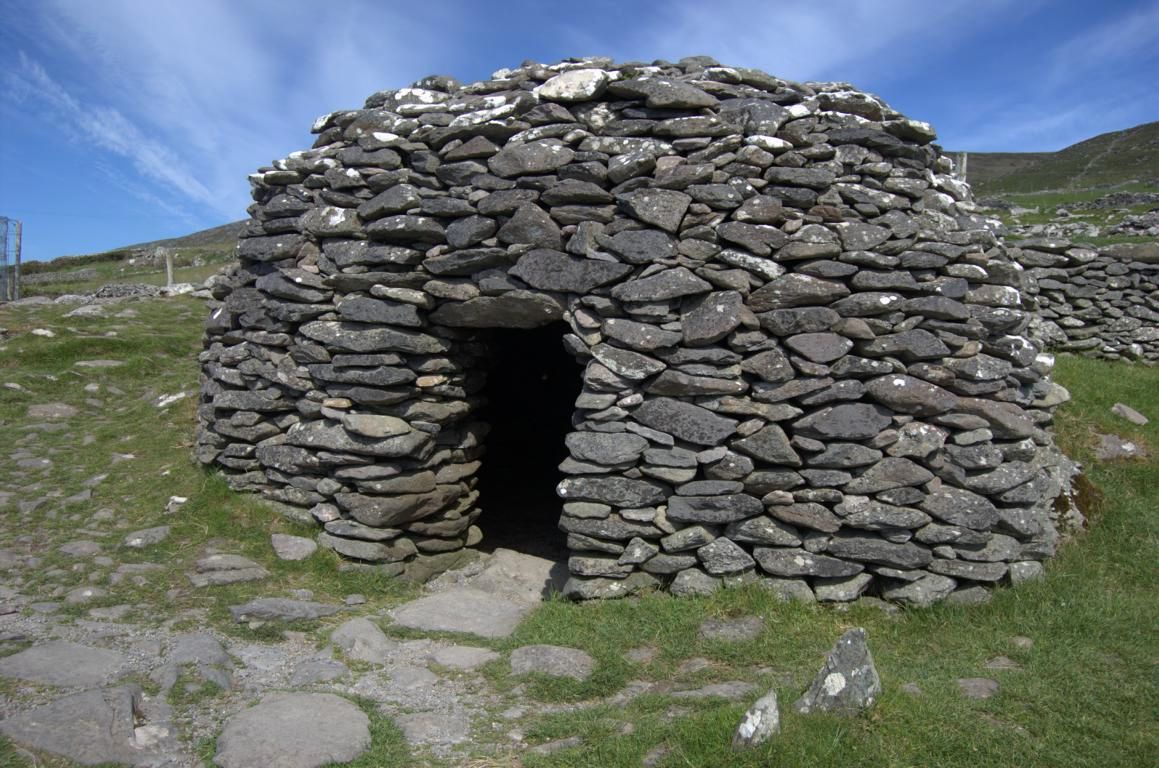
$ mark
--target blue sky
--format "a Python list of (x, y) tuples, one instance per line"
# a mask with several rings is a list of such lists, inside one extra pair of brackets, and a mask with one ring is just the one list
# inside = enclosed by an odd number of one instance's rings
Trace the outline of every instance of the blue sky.
[(431, 73), (446, 73), (470, 82), (527, 59), (550, 63), (569, 56), (603, 55), (626, 61), (710, 54), (725, 64), (756, 67), (793, 80), (840, 80), (877, 94), (910, 117), (934, 123), (944, 147), (977, 151), (1050, 151), (1100, 133), (1159, 119), (1159, 0), (829, 0), (825, 3), (775, 0), (587, 0), (581, 4), (523, 0), (427, 0), (419, 3), (351, 0), (325, 5), (315, 0), (0, 0), (0, 214), (24, 221), (24, 258), (38, 260), (175, 236), (243, 218), (249, 201), (247, 173), (313, 141), (308, 128), (317, 114), (358, 106), (375, 90), (400, 87)]

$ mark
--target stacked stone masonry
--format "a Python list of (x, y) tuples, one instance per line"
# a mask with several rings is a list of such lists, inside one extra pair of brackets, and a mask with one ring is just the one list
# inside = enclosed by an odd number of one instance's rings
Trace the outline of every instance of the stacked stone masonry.
[(1159, 246), (1153, 243), (1123, 244), (1099, 248), (1079, 245), (1061, 239), (1034, 239), (1020, 242), (1010, 253), (1025, 270), (1024, 293), (1035, 302), (1033, 332), (1039, 342), (1051, 348), (1109, 359), (1128, 359), (1153, 363), (1159, 360)]
[(1022, 274), (933, 143), (934, 131), (843, 83), (800, 84), (699, 57), (647, 65), (588, 59), (505, 70), (469, 86), (441, 76), (370, 96), (364, 109), (332, 113), (316, 121), (316, 144), (252, 175), (252, 221), (239, 246), (240, 266), (218, 283), (204, 350), (198, 458), (227, 472), (232, 487), (259, 492), (290, 514), (322, 524), (319, 541), (347, 558), (417, 578), (451, 566), (485, 534), (488, 513), (476, 487), (489, 428), (479, 420), (487, 330), (566, 322), (560, 341), (584, 368), (560, 477), (528, 479), (558, 485), (557, 515), (570, 552), (567, 594), (577, 599), (621, 595), (652, 585), (685, 594), (758, 577), (787, 595), (844, 601), (867, 593), (906, 603), (980, 599), (995, 582), (1033, 577), (1058, 545), (1057, 498), (1072, 474), (1046, 430), (1065, 391), (1047, 379), (1052, 361), (1025, 335), (1030, 321), (1021, 287)]

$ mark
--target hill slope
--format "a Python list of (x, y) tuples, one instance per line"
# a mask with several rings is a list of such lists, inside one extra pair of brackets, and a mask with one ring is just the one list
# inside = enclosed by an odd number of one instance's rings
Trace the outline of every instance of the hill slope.
[(1053, 190), (1074, 190), (1116, 185), (1134, 181), (1159, 185), (1159, 122), (1150, 122), (1129, 129), (1099, 135), (1053, 153), (969, 153), (967, 179), (978, 194), (1024, 193)]

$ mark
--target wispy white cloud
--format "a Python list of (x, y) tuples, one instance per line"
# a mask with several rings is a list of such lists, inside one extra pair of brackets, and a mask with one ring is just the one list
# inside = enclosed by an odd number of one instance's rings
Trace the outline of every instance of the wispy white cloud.
[(670, 3), (660, 7), (637, 34), (625, 39), (616, 55), (678, 58), (694, 53), (706, 53), (730, 64), (756, 67), (795, 80), (843, 79), (858, 82), (917, 65), (932, 52), (942, 54), (1000, 13), (1021, 15), (1040, 4), (1042, 0), (941, 0), (895, 0), (886, 4), (876, 0), (835, 0), (825, 3), (791, 3), (756, 0), (718, 0), (712, 3), (692, 2)]
[(432, 22), (436, 8), (404, 13), (372, 3), (352, 2), (332, 11), (301, 0), (237, 2), (230, 0), (200, 0), (195, 4), (125, 0), (43, 0), (29, 20), (39, 34), (26, 38), (34, 50), (20, 56), (18, 71), (7, 78), (7, 90), (52, 106), (60, 130), (131, 162), (159, 200), (175, 192), (181, 201), (215, 217), (241, 218), (249, 201), (247, 173), (309, 143), (308, 125), (319, 112), (359, 106), (374, 89), (399, 86), (420, 75), (440, 54), (435, 35), (442, 30)]
[[(1083, 32), (1062, 42), (1050, 53), (1051, 87), (1057, 87), (1072, 81), (1079, 74), (1136, 61), (1141, 54), (1154, 58), (1159, 47), (1159, 1), (1153, 0), (1145, 5), (1101, 23), (1097, 23)], [(1152, 79), (1159, 73), (1153, 71), (1149, 74)]]
[(35, 101), (42, 108), (49, 110), (68, 131), (74, 140), (79, 139), (130, 161), (141, 175), (161, 185), (173, 188), (192, 200), (207, 204), (213, 204), (213, 194), (190, 173), (167, 147), (145, 135), (140, 128), (115, 109), (104, 106), (85, 105), (49, 76), (42, 65), (21, 53), (18, 68), (6, 74), (6, 82), (12, 95), (23, 100)]

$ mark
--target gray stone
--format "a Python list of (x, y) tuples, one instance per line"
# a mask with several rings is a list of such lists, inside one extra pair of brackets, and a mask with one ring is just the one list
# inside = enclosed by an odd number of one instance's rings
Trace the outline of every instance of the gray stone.
[(740, 573), (750, 569), (755, 565), (753, 558), (739, 546), (727, 538), (721, 537), (697, 549), (697, 556), (709, 574), (717, 576)]
[(724, 534), (733, 541), (779, 547), (795, 547), (800, 545), (801, 541), (795, 528), (771, 517), (764, 515), (730, 523)]
[(62, 687), (94, 687), (127, 670), (129, 659), (118, 652), (87, 646), (65, 641), (51, 641), (33, 646), (23, 651), (0, 659), (0, 676), (11, 679), (25, 680), (41, 684)]
[(667, 515), (670, 520), (685, 523), (724, 524), (761, 514), (764, 508), (759, 499), (746, 494), (729, 494), (717, 496), (673, 496), (668, 499), (668, 510)]
[(531, 609), (530, 605), (494, 595), (472, 587), (459, 587), (417, 599), (394, 609), (390, 614), (397, 625), (412, 629), (473, 634), (483, 637), (494, 638), (508, 637)]
[(989, 530), (999, 519), (998, 511), (992, 503), (984, 497), (963, 489), (944, 487), (939, 491), (929, 494), (919, 505), (921, 509), (936, 518), (950, 524), (980, 531)]
[(826, 407), (794, 423), (793, 427), (799, 434), (824, 440), (866, 440), (876, 436), (893, 422), (887, 410), (879, 406), (858, 403)]
[(642, 278), (624, 282), (614, 287), (611, 292), (613, 297), (621, 301), (653, 302), (662, 301), (709, 292), (712, 288), (711, 284), (697, 276), (687, 268), (677, 267)]
[(784, 549), (764, 547), (755, 547), (754, 556), (761, 569), (774, 576), (787, 577), (811, 576), (829, 578), (841, 578), (855, 575), (864, 570), (864, 565), (808, 552), (802, 549)]
[(567, 71), (553, 77), (535, 89), (535, 93), (543, 100), (569, 103), (586, 101), (596, 98), (603, 92), (609, 81), (608, 73), (600, 69), (578, 69)]
[(394, 720), (401, 729), (408, 744), (419, 746), (453, 745), (468, 741), (470, 734), (470, 719), (465, 713), (453, 712), (448, 713), (438, 712), (420, 712), (395, 716)]
[(1149, 423), (1148, 418), (1136, 410), (1125, 404), (1121, 403), (1116, 403), (1111, 407), (1111, 412), (1138, 426), (1144, 426)]
[(755, 616), (746, 616), (735, 619), (709, 619), (702, 622), (698, 630), (698, 636), (703, 639), (721, 642), (745, 642), (753, 640), (764, 631), (765, 623), (762, 618)]
[(682, 321), (683, 339), (686, 344), (692, 346), (700, 346), (714, 343), (724, 338), (742, 323), (743, 299), (738, 291), (722, 291), (712, 293), (698, 300), (690, 311), (684, 315)]
[(563, 306), (557, 298), (536, 292), (517, 290), (495, 297), (488, 296), (472, 298), (466, 301), (444, 303), (433, 311), (429, 316), (432, 322), (451, 327), (482, 328), (536, 328), (561, 319), (563, 315)]
[(874, 399), (893, 410), (918, 416), (926, 416), (943, 413), (952, 409), (958, 404), (958, 398), (949, 392), (934, 384), (903, 374), (892, 374), (868, 381), (865, 387)]
[(58, 755), (81, 765), (108, 764), (142, 766), (173, 764), (178, 746), (175, 733), (165, 724), (139, 722), (141, 691), (135, 687), (121, 687), (87, 691), (64, 697), (13, 715), (0, 722), (0, 733), (22, 746)]
[(126, 535), (122, 542), (122, 546), (132, 548), (142, 549), (162, 542), (167, 538), (171, 530), (170, 526), (166, 525), (152, 528), (139, 530)]
[(623, 258), (628, 264), (644, 264), (676, 256), (676, 244), (672, 237), (664, 232), (650, 229), (620, 232), (606, 239), (606, 247)]
[(398, 643), (388, 638), (378, 626), (365, 617), (357, 617), (342, 624), (331, 633), (331, 642), (350, 658), (359, 661), (376, 664), (385, 664), (394, 650), (398, 647)]
[(564, 677), (583, 682), (590, 677), (595, 668), (595, 660), (583, 651), (573, 648), (550, 645), (531, 645), (517, 648), (512, 651), (510, 657), (511, 671), (513, 676), (521, 676), (534, 673), (557, 677)]
[(927, 548), (909, 542), (903, 543), (894, 543), (873, 535), (860, 535), (853, 533), (843, 532), (830, 540), (825, 551), (839, 558), (846, 558), (862, 562), (870, 562), (902, 569), (911, 569), (924, 567), (930, 565), (933, 555)]
[(488, 160), (488, 165), (492, 172), (501, 177), (507, 178), (523, 175), (548, 173), (571, 162), (575, 153), (564, 145), (547, 141), (535, 141), (524, 144), (506, 146)]
[(314, 620), (337, 613), (341, 610), (340, 606), (309, 601), (280, 598), (259, 598), (244, 604), (230, 607), (230, 612), (235, 622), (256, 621), (297, 621)]
[(828, 304), (849, 295), (850, 291), (844, 284), (797, 273), (790, 273), (774, 279), (751, 294), (747, 301), (749, 308), (756, 312), (760, 312), (813, 305)]
[(832, 578), (817, 578), (813, 580), (813, 590), (818, 602), (852, 602), (863, 594), (874, 578), (871, 574), (863, 572), (852, 576)]
[(747, 710), (733, 735), (732, 745), (735, 750), (760, 746), (780, 732), (781, 727), (777, 696), (775, 690), (770, 690)]
[(318, 546), (314, 540), (303, 537), (275, 533), (271, 535), (271, 544), (277, 557), (282, 560), (295, 561), (306, 559), (316, 551)]
[(794, 467), (800, 467), (802, 463), (799, 455), (794, 451), (786, 434), (779, 426), (772, 424), (747, 437), (734, 442), (733, 447), (737, 450), (771, 465), (782, 465)]
[(927, 607), (943, 600), (956, 589), (957, 583), (954, 579), (936, 574), (927, 574), (916, 580), (891, 587), (887, 587), (882, 590), (882, 597), (888, 600), (915, 607)]
[(341, 662), (331, 659), (310, 659), (297, 666), (290, 678), (290, 685), (296, 687), (330, 682), (346, 678), (350, 673), (349, 668)]
[(534, 203), (528, 203), (519, 207), (512, 217), (497, 232), (498, 239), (503, 243), (535, 246), (540, 248), (557, 250), (563, 245), (560, 228), (547, 212)]
[(638, 421), (646, 426), (668, 433), (678, 438), (694, 444), (710, 446), (717, 445), (736, 432), (737, 421), (717, 415), (700, 406), (664, 397), (648, 399), (631, 414)]
[(454, 645), (437, 649), (432, 653), (431, 658), (432, 662), (440, 666), (458, 670), (467, 671), (474, 670), (500, 658), (500, 654), (490, 649), (471, 646)]
[(685, 82), (668, 78), (650, 76), (638, 78), (614, 81), (607, 87), (613, 95), (628, 98), (643, 99), (648, 108), (657, 109), (694, 109), (717, 106), (718, 102), (716, 98), (703, 90)]
[(729, 700), (739, 700), (751, 695), (758, 688), (755, 684), (744, 681), (727, 681), (719, 683), (710, 684), (698, 688), (675, 691), (669, 694), (673, 699), (698, 700), (708, 698), (719, 698)]
[(794, 708), (798, 713), (805, 714), (822, 711), (843, 714), (854, 714), (871, 708), (883, 690), (866, 641), (866, 631), (861, 628), (853, 628), (844, 633), (829, 653), (823, 666), (806, 693), (794, 703)]
[(979, 700), (983, 700), (991, 698), (997, 694), (999, 689), (999, 685), (997, 681), (985, 678), (964, 678), (957, 681), (960, 693), (965, 698)]
[(260, 703), (231, 717), (218, 737), (214, 763), (222, 768), (251, 768), (255, 766), (275, 765), (286, 768), (316, 768), (333, 763), (344, 763), (355, 759), (370, 747), (369, 717), (358, 707), (346, 699), (327, 693), (268, 694)]
[(853, 347), (853, 342), (843, 336), (833, 333), (808, 333), (795, 335), (785, 339), (785, 344), (800, 355), (814, 362), (821, 363), (830, 363), (845, 355)]

